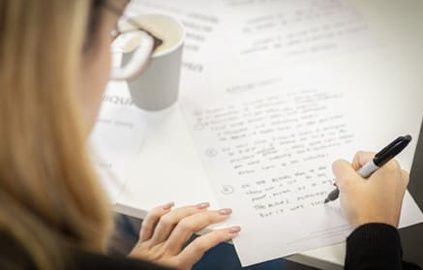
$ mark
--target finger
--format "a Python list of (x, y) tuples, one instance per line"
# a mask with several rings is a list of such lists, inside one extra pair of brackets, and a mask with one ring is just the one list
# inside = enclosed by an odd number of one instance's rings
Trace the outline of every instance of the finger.
[(153, 234), (155, 228), (160, 218), (165, 214), (169, 212), (174, 205), (174, 203), (169, 203), (162, 206), (155, 208), (148, 213), (146, 217), (143, 221), (141, 225), (139, 240), (140, 241), (142, 242), (147, 240), (151, 238)]
[(375, 154), (374, 152), (370, 152), (360, 151), (361, 152), (357, 152), (354, 157), (352, 162), (352, 166), (356, 171), (358, 170), (366, 164), (366, 163), (374, 158)]
[(169, 236), (172, 231), (179, 222), (183, 219), (194, 214), (205, 211), (209, 207), (209, 203), (200, 203), (199, 205), (193, 206), (184, 207), (176, 209), (162, 216), (158, 222), (152, 237), (152, 245), (164, 242)]
[(409, 173), (407, 171), (403, 170), (401, 170), (401, 179), (404, 185), (407, 186), (408, 186), (409, 180)]
[(194, 233), (202, 230), (208, 226), (212, 224), (221, 222), (228, 218), (233, 211), (230, 209), (222, 209), (217, 211), (212, 211), (202, 212), (185, 218), (180, 221), (172, 232), (167, 242), (167, 247), (171, 254), (178, 254), (182, 249), (186, 242), (191, 238)]
[(377, 181), (383, 181), (388, 177), (394, 177), (395, 180), (400, 181), (402, 180), (401, 168), (398, 162), (399, 161), (397, 161), (393, 159), (388, 162), (380, 167), (380, 169), (373, 173), (370, 177), (370, 179), (374, 179)]
[(398, 161), (394, 159), (392, 159), (384, 165), (383, 164), (383, 169), (390, 174), (396, 173), (394, 174), (396, 174), (400, 173), (401, 169), (401, 167)]
[(188, 245), (178, 256), (179, 261), (184, 267), (189, 268), (197, 262), (204, 254), (207, 251), (220, 243), (231, 240), (237, 236), (241, 230), (241, 228), (237, 226), (228, 228), (217, 230), (204, 235), (197, 238)]
[(350, 185), (350, 181), (359, 175), (357, 173), (354, 169), (351, 164), (344, 160), (336, 160), (332, 165), (332, 169), (335, 176), (336, 185), (341, 191), (349, 187)]

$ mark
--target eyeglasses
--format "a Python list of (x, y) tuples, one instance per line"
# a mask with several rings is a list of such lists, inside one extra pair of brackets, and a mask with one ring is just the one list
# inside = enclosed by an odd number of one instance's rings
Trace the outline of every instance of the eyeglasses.
[(110, 33), (111, 37), (114, 42), (119, 39), (125, 40), (125, 37), (130, 36), (138, 36), (139, 40), (138, 48), (132, 54), (132, 58), (127, 65), (121, 68), (112, 70), (111, 78), (115, 80), (124, 80), (133, 79), (141, 74), (145, 67), (157, 48), (163, 44), (163, 40), (159, 38), (144, 28), (135, 20), (127, 16), (121, 14), (121, 10), (110, 3), (107, 3), (105, 7), (120, 17), (119, 21), (115, 29)]

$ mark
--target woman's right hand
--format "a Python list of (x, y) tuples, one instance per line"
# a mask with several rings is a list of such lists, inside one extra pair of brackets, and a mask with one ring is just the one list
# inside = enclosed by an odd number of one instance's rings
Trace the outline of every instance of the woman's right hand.
[(208, 210), (209, 203), (201, 203), (197, 205), (179, 208), (172, 210), (173, 204), (171, 203), (151, 210), (143, 222), (141, 228), (138, 242), (132, 251), (129, 256), (153, 262), (165, 266), (178, 269), (191, 269), (194, 264), (203, 256), (205, 252), (222, 242), (228, 241), (237, 236), (240, 231), (240, 227), (236, 226), (222, 229), (217, 229), (198, 237), (187, 245), (193, 234), (202, 230), (212, 224), (221, 222), (227, 219), (231, 213), (231, 209), (223, 209), (215, 211)]
[(332, 167), (336, 178), (336, 184), (340, 191), (340, 200), (341, 206), (345, 214), (351, 225), (355, 228), (368, 223), (382, 223), (398, 227), (401, 210), (402, 202), (409, 179), (408, 173), (401, 169), (397, 161), (393, 160), (384, 165), (367, 179), (362, 178), (356, 171), (369, 161), (374, 158), (374, 153), (366, 152), (360, 152), (355, 155), (352, 165), (344, 160), (335, 161)]

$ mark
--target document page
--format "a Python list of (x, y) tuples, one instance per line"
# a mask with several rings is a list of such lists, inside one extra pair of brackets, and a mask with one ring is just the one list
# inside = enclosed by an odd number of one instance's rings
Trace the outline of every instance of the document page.
[(101, 180), (112, 203), (115, 203), (127, 180), (128, 165), (134, 161), (141, 148), (143, 142), (145, 129), (143, 125), (142, 113), (133, 105), (126, 83), (110, 83), (103, 97), (102, 106), (100, 113), (93, 131), (90, 138), (93, 154), (93, 160)]
[[(165, 13), (180, 18), (187, 32), (183, 61), (180, 102), (197, 149), (219, 205), (233, 209), (234, 213), (228, 223), (242, 226), (242, 232), (234, 241), (241, 263), (245, 266), (344, 241), (351, 230), (342, 213), (338, 201), (324, 206), (325, 196), (333, 189), (334, 178), (331, 169), (332, 162), (340, 157), (349, 161), (358, 150), (378, 150), (397, 136), (409, 133), (417, 138), (421, 118), (421, 108), (417, 100), (423, 100), (423, 93), (408, 93), (396, 79), (394, 71), (373, 72), (378, 68), (376, 57), (359, 64), (359, 58), (352, 60), (353, 66), (336, 65), (334, 60), (374, 49), (378, 45), (367, 23), (351, 4), (343, 0), (293, 0), (289, 1), (269, 0), (222, 0), (216, 1), (184, 0), (139, 0), (132, 2), (128, 12), (133, 15), (155, 12)], [(401, 227), (423, 221), (422, 213), (408, 192), (404, 200)], [(414, 141), (400, 158), (405, 169), (410, 169), (415, 145)], [(389, 125), (380, 122), (381, 117), (389, 119)], [(390, 78), (389, 83), (381, 84), (386, 78)], [(416, 97), (412, 99), (403, 100), (403, 97)], [(399, 104), (391, 102), (404, 100)]]
[[(185, 104), (186, 114), (199, 154), (202, 159), (219, 204), (234, 210), (230, 223), (240, 225), (243, 231), (234, 241), (241, 263), (245, 266), (344, 241), (352, 229), (344, 218), (338, 201), (328, 204), (323, 203), (328, 193), (334, 189), (334, 178), (331, 168), (331, 163), (340, 157), (350, 161), (355, 152), (363, 148), (366, 137), (381, 139), (384, 133), (392, 132), (392, 126), (357, 129), (357, 125), (365, 121), (363, 116), (370, 111), (358, 112), (352, 109), (358, 107), (361, 101), (354, 98), (357, 93), (347, 90), (332, 79), (316, 72), (280, 75), (277, 70), (272, 72), (245, 74), (225, 85), (219, 84), (225, 94), (220, 101), (210, 93), (210, 98)], [(423, 221), (423, 215), (409, 194), (405, 198), (401, 225), (406, 226)], [(395, 131), (398, 136), (409, 130), (396, 127)], [(378, 145), (369, 147), (377, 152)], [(412, 164), (403, 164), (407, 170)], [(398, 109), (398, 114), (407, 110)], [(393, 137), (382, 144), (389, 143)], [(308, 79), (301, 82), (301, 77)]]
[(258, 0), (247, 1), (233, 0), (223, 0), (222, 16), (225, 20), (225, 44), (228, 48), (229, 56), (243, 68), (253, 63), (254, 67), (271, 65), (276, 62), (282, 63), (289, 61), (308, 60), (314, 56), (331, 55), (373, 47), (376, 43), (366, 22), (349, 2), (342, 0), (321, 0), (317, 1), (311, 0), (281, 1), (270, 0), (266, 1)]

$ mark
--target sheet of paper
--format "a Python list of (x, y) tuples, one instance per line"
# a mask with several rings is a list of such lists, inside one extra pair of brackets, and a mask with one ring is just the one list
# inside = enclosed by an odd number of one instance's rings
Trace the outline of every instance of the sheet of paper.
[(230, 58), (242, 68), (274, 65), (275, 61), (280, 64), (292, 61), (304, 60), (316, 56), (334, 55), (348, 51), (355, 51), (375, 46), (374, 37), (371, 36), (368, 25), (349, 2), (342, 0), (298, 0), (294, 1), (258, 0), (247, 1), (233, 0), (222, 0), (222, 15), (225, 20), (224, 43), (229, 53), (225, 57)]
[(112, 203), (115, 203), (127, 180), (127, 168), (135, 159), (142, 145), (144, 136), (143, 120), (140, 111), (133, 105), (126, 83), (110, 83), (103, 98), (102, 107), (94, 129), (90, 138), (93, 150), (93, 159), (98, 171), (101, 180), (107, 192)]
[[(128, 10), (130, 14), (157, 12), (167, 13), (181, 19), (187, 30), (181, 88), (181, 102), (199, 154), (202, 159), (219, 204), (234, 209), (234, 215), (230, 222), (241, 225), (243, 229), (241, 234), (234, 242), (243, 266), (343, 241), (350, 231), (337, 203), (322, 205), (327, 192), (333, 189), (333, 177), (329, 165), (337, 158), (350, 159), (357, 150), (366, 149), (378, 150), (399, 134), (409, 133), (417, 138), (421, 116), (421, 107), (416, 102), (423, 99), (422, 93), (412, 92), (399, 94), (393, 90), (402, 89), (404, 84), (396, 69), (374, 74), (374, 69), (381, 69), (378, 65), (373, 66), (376, 43), (366, 22), (352, 5), (343, 0), (297, 0), (293, 1), (263, 0), (176, 1), (166, 0), (136, 0)], [(401, 225), (406, 226), (423, 221), (421, 211), (408, 193), (405, 198)], [(366, 51), (368, 62), (355, 63), (349, 67), (333, 63), (321, 64), (329, 59), (343, 58)], [(410, 170), (415, 146), (414, 141), (399, 159), (404, 167)], [(374, 125), (383, 118), (390, 119), (390, 125)], [(295, 70), (302, 64), (308, 68)], [(403, 99), (400, 105), (391, 103)], [(378, 110), (372, 110), (374, 104), (378, 104)], [(404, 100), (404, 96), (414, 98)]]
[[(344, 241), (351, 230), (343, 215), (337, 202), (327, 205), (322, 204), (325, 197), (334, 187), (330, 163), (339, 158), (351, 159), (354, 153), (365, 144), (366, 137), (372, 137), (385, 142), (368, 146), (375, 150), (394, 139), (392, 132), (397, 134), (410, 133), (417, 138), (420, 121), (412, 121), (408, 127), (392, 126), (358, 129), (370, 110), (358, 112), (354, 110), (362, 101), (356, 98), (357, 93), (334, 81), (332, 76), (313, 70), (281, 75), (277, 70), (273, 72), (268, 71), (262, 73), (244, 74), (223, 85), (220, 98), (212, 94), (201, 100), (191, 100), (185, 104), (187, 118), (199, 153), (203, 161), (218, 201), (222, 206), (234, 208), (234, 214), (229, 223), (242, 225), (242, 233), (234, 241), (241, 263), (245, 266)], [(405, 198), (401, 225), (406, 226), (423, 221), (423, 215), (409, 194)], [(405, 169), (410, 169), (414, 145), (403, 162)], [(382, 94), (389, 96), (388, 89), (375, 90), (375, 95)], [(408, 114), (407, 109), (398, 107), (395, 113), (404, 114)], [(390, 98), (399, 98), (400, 93), (392, 92)], [(380, 104), (380, 110), (393, 110)], [(376, 120), (371, 117), (367, 117), (368, 123)], [(422, 115), (416, 114), (415, 118), (420, 120)], [(370, 96), (368, 102), (376, 102)]]
[[(127, 11), (129, 15), (137, 15), (145, 13), (164, 13), (178, 18), (184, 25), (186, 29), (186, 36), (183, 61), (182, 86), (183, 91), (192, 88), (192, 80), (203, 81), (197, 76), (206, 73), (211, 69), (218, 69), (222, 70), (221, 74), (230, 74), (234, 71), (273, 67), (279, 65), (308, 60), (312, 57), (326, 57), (330, 55), (341, 55), (346, 52), (352, 52), (375, 47), (377, 43), (366, 23), (358, 12), (350, 4), (343, 0), (320, 0), (276, 1), (272, 0), (260, 1), (218, 0), (220, 1), (190, 0), (173, 1), (169, 0), (138, 0), (132, 2)], [(227, 64), (222, 68), (222, 62)]]

